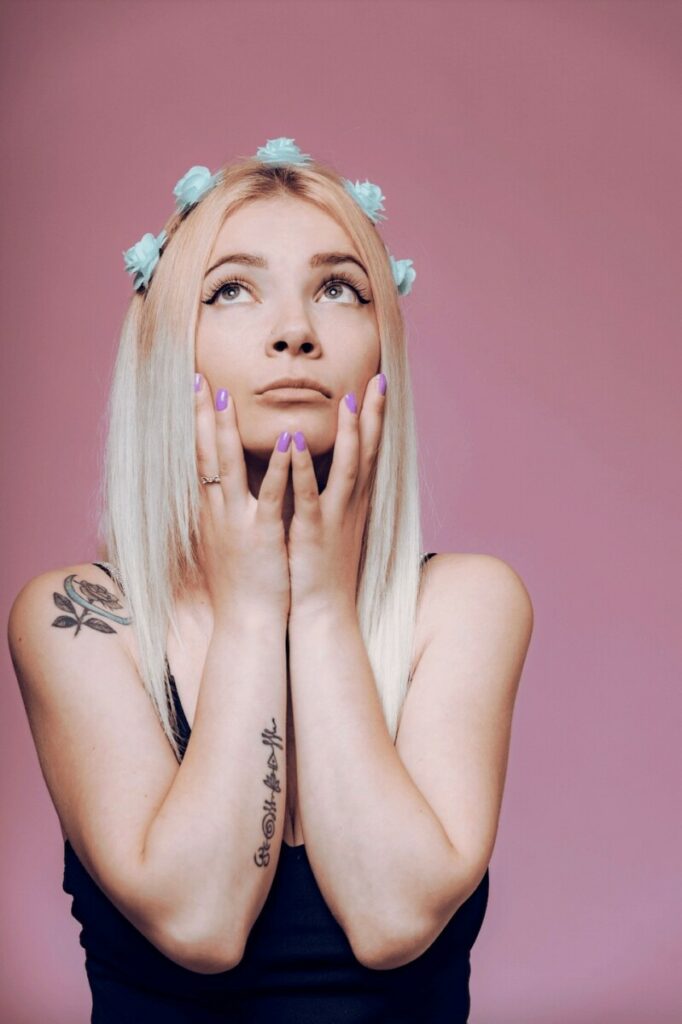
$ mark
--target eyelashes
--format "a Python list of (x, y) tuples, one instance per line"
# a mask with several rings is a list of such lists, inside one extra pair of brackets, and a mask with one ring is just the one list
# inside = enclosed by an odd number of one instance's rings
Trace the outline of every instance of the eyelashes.
[(206, 304), (213, 304), (220, 293), (229, 286), (238, 286), (250, 291), (248, 284), (242, 279), (235, 277), (230, 277), (220, 280), (214, 287), (208, 299), (201, 300)]
[[(320, 288), (327, 288), (333, 285), (346, 285), (354, 292), (360, 304), (368, 304), (372, 301), (364, 289), (350, 277), (341, 272), (329, 276), (322, 281)], [(251, 287), (245, 280), (234, 276), (229, 276), (217, 283), (208, 298), (201, 300), (205, 304), (214, 304), (219, 294), (230, 286), (243, 288), (251, 294)], [(228, 302), (224, 305), (236, 304)]]

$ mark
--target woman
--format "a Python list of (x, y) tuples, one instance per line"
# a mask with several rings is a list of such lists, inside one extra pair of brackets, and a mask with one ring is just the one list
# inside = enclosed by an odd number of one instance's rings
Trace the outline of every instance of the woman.
[(123, 327), (111, 394), (99, 561), (46, 572), (28, 582), (15, 599), (8, 626), (11, 650), (36, 747), (65, 841), (65, 888), (80, 923), (95, 1022), (334, 1021), (462, 1021), (469, 1017), (470, 950), (482, 925), (506, 768), (514, 701), (532, 629), (532, 605), (519, 575), (498, 557), (462, 553), (420, 557), (417, 460), (401, 301), (415, 278), (410, 260), (394, 261), (377, 231), (384, 200), (377, 185), (347, 181), (281, 137), (216, 173), (195, 166), (175, 185), (176, 211), (158, 237), (149, 234), (123, 255), (136, 287)]

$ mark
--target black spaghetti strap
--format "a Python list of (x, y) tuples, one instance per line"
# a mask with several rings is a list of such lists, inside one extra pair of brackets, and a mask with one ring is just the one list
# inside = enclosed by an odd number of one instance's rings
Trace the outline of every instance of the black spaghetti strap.
[(107, 573), (111, 579), (115, 579), (114, 578), (113, 574), (106, 564), (102, 562), (94, 561), (92, 564), (97, 566)]
[(183, 706), (177, 689), (177, 685), (169, 665), (168, 659), (166, 656), (166, 671), (173, 704), (175, 711), (180, 734), (179, 738), (182, 752), (184, 754), (191, 732), (191, 728), (185, 714)]
[[(180, 731), (180, 744), (183, 754), (188, 741), (191, 730), (182, 705), (174, 678), (166, 654), (165, 661), (165, 665), (172, 704), (174, 706)], [(105, 563), (96, 561), (91, 564), (93, 564), (105, 571), (114, 582), (118, 582), (114, 575)], [(169, 699), (168, 703), (170, 708), (171, 704)]]

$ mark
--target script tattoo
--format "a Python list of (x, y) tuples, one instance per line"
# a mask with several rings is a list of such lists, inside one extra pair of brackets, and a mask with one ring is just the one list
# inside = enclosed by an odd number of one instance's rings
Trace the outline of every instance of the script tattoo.
[(269, 798), (264, 800), (263, 807), (264, 815), (262, 821), (262, 829), (265, 839), (254, 856), (254, 860), (257, 866), (267, 867), (270, 860), (270, 841), (274, 834), (276, 826), (276, 804), (274, 799), (274, 793), (281, 793), (280, 781), (275, 774), (278, 766), (275, 748), (283, 749), (282, 739), (277, 733), (275, 719), (272, 718), (272, 729), (265, 727), (261, 734), (263, 744), (270, 747), (271, 751), (266, 764), (270, 770), (263, 781), (273, 795)]
[[(57, 617), (50, 625), (61, 628), (76, 627), (73, 637), (77, 636), (83, 625), (101, 633), (117, 633), (115, 629), (104, 621), (103, 616), (122, 625), (130, 624), (132, 619), (114, 613), (112, 609), (124, 608), (118, 597), (104, 586), (81, 579), (76, 579), (76, 574), (71, 574), (64, 579), (63, 585), (67, 596), (53, 591), (53, 599), (58, 608), (65, 613)], [(79, 615), (78, 608), (84, 609)]]

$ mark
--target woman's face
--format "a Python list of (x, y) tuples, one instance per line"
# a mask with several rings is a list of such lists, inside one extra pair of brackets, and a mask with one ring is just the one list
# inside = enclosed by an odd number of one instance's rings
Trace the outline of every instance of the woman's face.
[[(313, 456), (330, 450), (335, 443), (339, 402), (348, 391), (355, 391), (359, 411), (368, 381), (380, 370), (380, 345), (373, 298), (366, 272), (350, 260), (326, 262), (332, 253), (360, 258), (345, 231), (327, 214), (310, 203), (292, 196), (253, 200), (226, 217), (210, 257), (202, 291), (196, 339), (196, 369), (208, 379), (214, 397), (220, 387), (226, 388), (235, 405), (243, 447), (255, 457), (268, 460), (280, 431), (302, 431)], [(324, 390), (269, 388), (277, 379), (286, 378), (312, 378)], [(352, 282), (323, 283), (341, 276)], [(263, 265), (252, 264), (256, 257)]]

